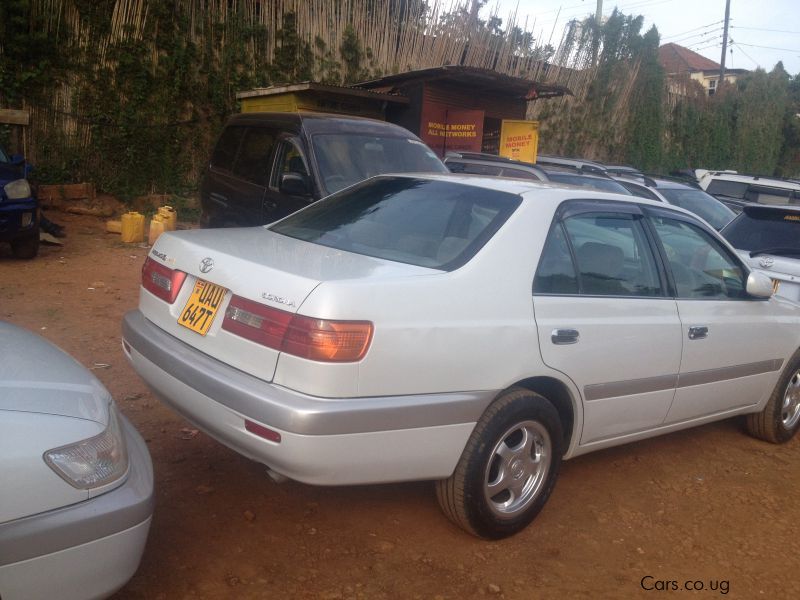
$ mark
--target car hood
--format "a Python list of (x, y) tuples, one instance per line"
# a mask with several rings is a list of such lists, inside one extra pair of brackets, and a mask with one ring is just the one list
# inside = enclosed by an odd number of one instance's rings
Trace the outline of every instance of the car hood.
[(108, 425), (110, 397), (103, 385), (81, 365), (66, 353), (42, 338), (25, 330), (5, 322), (0, 322), (0, 402), (0, 410), (47, 414), (84, 419)]

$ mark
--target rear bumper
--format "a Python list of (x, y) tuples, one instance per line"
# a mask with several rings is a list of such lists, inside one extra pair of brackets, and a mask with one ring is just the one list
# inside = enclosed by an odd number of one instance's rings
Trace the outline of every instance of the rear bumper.
[[(39, 217), (39, 213), (36, 201), (7, 202), (0, 205), (0, 241), (6, 242), (28, 237), (34, 234), (38, 235)], [(26, 226), (22, 226), (22, 216), (26, 213), (32, 213), (31, 222)]]
[[(308, 483), (336, 485), (444, 478), (452, 473), (475, 423), (495, 395), (494, 391), (359, 398), (322, 398), (309, 396), (258, 379), (205, 355), (166, 333), (151, 323), (138, 311), (131, 311), (123, 320), (123, 348), (136, 371), (164, 401), (201, 429), (225, 445), (291, 478)], [(281, 434), (281, 442), (274, 443), (245, 430), (245, 418)]]
[(125, 584), (136, 571), (145, 547), (153, 510), (153, 471), (150, 456), (144, 441), (129, 422), (122, 416), (122, 424), (129, 454), (130, 468), (126, 481), (114, 490), (80, 503), (0, 525), (0, 596), (4, 600), (43, 598), (101, 598), (110, 595)]

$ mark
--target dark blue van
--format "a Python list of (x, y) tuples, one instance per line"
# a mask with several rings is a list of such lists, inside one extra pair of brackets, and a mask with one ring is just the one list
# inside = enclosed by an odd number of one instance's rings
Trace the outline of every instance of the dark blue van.
[(38, 202), (27, 179), (29, 168), (22, 156), (9, 156), (0, 146), (0, 243), (9, 241), (14, 257), (25, 259), (33, 258), (37, 255), (39, 246), (39, 216)]

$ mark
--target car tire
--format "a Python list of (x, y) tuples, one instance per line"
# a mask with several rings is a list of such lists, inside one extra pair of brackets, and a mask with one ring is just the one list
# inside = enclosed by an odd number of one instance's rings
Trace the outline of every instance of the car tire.
[(436, 482), (437, 499), (445, 515), (458, 526), (480, 538), (498, 539), (510, 536), (524, 529), (540, 512), (553, 490), (560, 468), (563, 451), (563, 432), (558, 412), (545, 397), (525, 389), (512, 389), (502, 395), (490, 405), (476, 425), (452, 476), (447, 479)]
[(747, 415), (746, 420), (746, 428), (749, 434), (759, 439), (777, 444), (785, 443), (795, 435), (800, 427), (800, 349), (789, 360), (776, 386), (765, 407), (761, 412)]
[(32, 235), (12, 241), (11, 244), (11, 248), (13, 256), (19, 259), (31, 259), (37, 256), (39, 248), (39, 233), (37, 228), (36, 234)]

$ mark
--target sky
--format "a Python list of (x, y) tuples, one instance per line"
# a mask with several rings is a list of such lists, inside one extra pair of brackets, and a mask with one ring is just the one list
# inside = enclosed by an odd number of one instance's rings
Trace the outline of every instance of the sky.
[[(800, 73), (800, 0), (731, 0), (729, 39), (729, 49), (726, 55), (726, 67), (752, 70), (758, 67), (771, 70), (778, 61), (783, 61), (784, 67), (792, 76)], [(642, 33), (655, 24), (661, 36), (661, 44), (672, 42), (689, 48), (719, 63), (721, 55), (725, 0), (603, 0), (603, 15), (608, 16), (616, 6), (627, 15), (642, 15), (645, 19)], [(491, 0), (481, 13), (484, 18), (497, 6), (499, 16), (506, 24), (509, 16), (518, 6), (518, 23), (523, 27), (526, 17), (528, 26), (540, 40), (557, 46), (567, 21), (596, 13), (597, 0)]]

